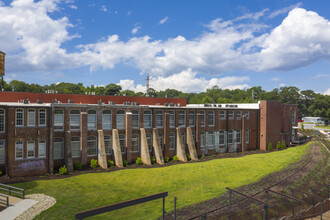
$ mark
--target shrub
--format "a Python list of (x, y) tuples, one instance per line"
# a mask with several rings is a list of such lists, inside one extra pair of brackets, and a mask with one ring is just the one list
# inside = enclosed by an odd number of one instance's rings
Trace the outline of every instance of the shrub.
[(187, 156), (187, 160), (191, 160), (191, 157), (188, 153)]
[(62, 168), (61, 166), (59, 169), (59, 173), (62, 175), (66, 174), (68, 171), (66, 167), (65, 166), (64, 164)]
[(111, 167), (115, 165), (114, 161), (110, 160), (107, 161), (108, 167)]
[(272, 144), (271, 141), (268, 145), (268, 151), (272, 151)]
[(102, 171), (98, 169), (97, 172), (101, 172)]
[(304, 124), (301, 124), (301, 130), (304, 131)]
[(156, 163), (156, 160), (154, 156), (151, 158), (151, 162), (152, 164)]
[(169, 162), (169, 158), (168, 157), (164, 157), (164, 162), (167, 163)]
[(128, 164), (127, 160), (124, 160), (123, 163), (124, 167), (127, 167), (128, 165)]
[(97, 160), (93, 159), (92, 159), (90, 163), (91, 168), (95, 168), (99, 165), (98, 164)]
[(277, 150), (280, 150), (281, 148), (281, 143), (282, 142), (278, 141), (277, 146)]
[(282, 149), (286, 149), (286, 147), (285, 142), (282, 142)]
[(176, 161), (174, 162), (178, 161), (178, 156), (176, 154), (174, 157), (173, 155), (173, 159), (172, 157), (173, 161)]
[(1, 172), (0, 170), (0, 176), (4, 175), (3, 174), (2, 170)]
[(143, 163), (141, 158), (139, 157), (138, 157), (135, 162), (136, 162), (137, 165), (142, 165)]
[(73, 166), (75, 170), (81, 170), (83, 166), (81, 165), (83, 164), (79, 161), (77, 162), (75, 162)]

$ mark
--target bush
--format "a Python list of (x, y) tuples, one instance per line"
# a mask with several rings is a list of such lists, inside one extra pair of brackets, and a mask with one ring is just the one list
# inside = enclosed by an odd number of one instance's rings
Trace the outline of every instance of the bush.
[(127, 160), (124, 160), (123, 162), (123, 166), (126, 167), (128, 166), (128, 164)]
[(202, 157), (199, 159), (203, 160), (205, 156), (203, 154)]
[(286, 149), (286, 147), (285, 142), (282, 142), (282, 149)]
[(176, 161), (174, 162), (178, 161), (178, 156), (176, 155), (174, 156), (173, 157), (173, 161)]
[(281, 143), (282, 142), (278, 141), (277, 146), (277, 150), (280, 150), (281, 148)]
[(154, 156), (151, 158), (151, 162), (152, 164), (156, 163), (156, 160)]
[(164, 162), (167, 163), (169, 162), (169, 158), (168, 157), (164, 157)]
[(142, 159), (138, 157), (135, 162), (136, 162), (137, 165), (142, 165), (143, 164)]
[(73, 166), (75, 170), (81, 170), (83, 166), (81, 162), (79, 161), (77, 162), (75, 162)]
[(68, 171), (66, 167), (65, 168), (65, 164), (64, 166), (59, 168), (59, 173), (62, 175), (66, 174)]
[(188, 153), (187, 156), (187, 160), (191, 160), (191, 157)]
[(113, 167), (115, 165), (114, 161), (110, 160), (107, 161), (108, 167)]
[(304, 131), (304, 124), (301, 124), (301, 130)]
[(97, 160), (93, 159), (92, 159), (90, 163), (91, 168), (95, 168), (99, 165), (98, 164)]
[(272, 151), (272, 144), (271, 141), (268, 145), (268, 151)]

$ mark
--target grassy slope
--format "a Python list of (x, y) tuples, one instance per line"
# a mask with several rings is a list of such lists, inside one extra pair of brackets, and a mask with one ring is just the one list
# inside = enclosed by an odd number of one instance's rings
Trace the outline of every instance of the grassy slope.
[[(173, 198), (175, 195), (178, 199), (177, 204), (178, 208), (216, 197), (225, 192), (225, 187), (229, 187), (234, 188), (257, 181), (262, 177), (275, 171), (282, 169), (294, 161), (298, 161), (305, 152), (308, 146), (306, 145), (300, 147), (292, 148), (282, 151), (265, 154), (258, 154), (232, 159), (219, 159), (205, 162), (184, 164), (176, 165), (168, 167), (149, 169), (133, 169), (125, 170), (109, 173), (104, 173), (84, 174), (66, 179), (38, 181), (16, 184), (13, 185), (27, 189), (27, 194), (36, 193), (43, 193), (55, 197), (57, 201), (56, 205), (47, 211), (42, 213), (38, 219), (74, 219), (74, 213), (88, 209), (124, 201), (151, 194), (168, 191), (169, 195), (166, 200), (166, 210), (169, 212), (173, 210)], [(106, 215), (100, 215), (94, 218), (101, 219), (111, 217), (111, 219), (151, 219), (161, 215), (162, 200), (157, 200), (140, 205), (119, 210)]]

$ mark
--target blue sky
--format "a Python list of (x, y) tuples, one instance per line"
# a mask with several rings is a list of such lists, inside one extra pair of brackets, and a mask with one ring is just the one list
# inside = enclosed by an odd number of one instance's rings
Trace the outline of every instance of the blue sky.
[(60, 82), (81, 82), (85, 85), (106, 85), (110, 83), (120, 84), (123, 88), (138, 91), (144, 91), (146, 72), (152, 76), (151, 86), (157, 90), (172, 88), (187, 92), (199, 92), (216, 85), (221, 88), (244, 89), (254, 86), (261, 86), (268, 91), (283, 86), (296, 86), (302, 90), (310, 89), (330, 95), (330, 26), (329, 1), (257, 0), (187, 0), (173, 1), (155, 0), (151, 1), (101, 0), (95, 1), (79, 0), (42, 0), (38, 1), (28, 0), (0, 0), (0, 50), (6, 53), (6, 81), (16, 79), (31, 83), (48, 84)]

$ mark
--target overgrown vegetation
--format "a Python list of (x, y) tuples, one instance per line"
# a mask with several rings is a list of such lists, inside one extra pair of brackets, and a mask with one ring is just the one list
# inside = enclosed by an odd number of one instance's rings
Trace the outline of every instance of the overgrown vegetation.
[(138, 157), (135, 162), (137, 165), (142, 165), (143, 163), (141, 158), (139, 157)]
[(110, 160), (107, 161), (108, 167), (113, 167), (115, 165), (114, 161)]
[(173, 159), (172, 157), (173, 161), (176, 161), (174, 162), (178, 161), (178, 156), (176, 154), (174, 157), (173, 155)]
[(98, 165), (98, 161), (94, 159), (92, 159), (90, 163), (91, 168), (96, 168)]
[(272, 144), (271, 141), (268, 145), (268, 151), (272, 151)]
[(59, 168), (59, 174), (63, 175), (67, 173), (68, 171), (65, 165), (63, 165), (63, 166)]

